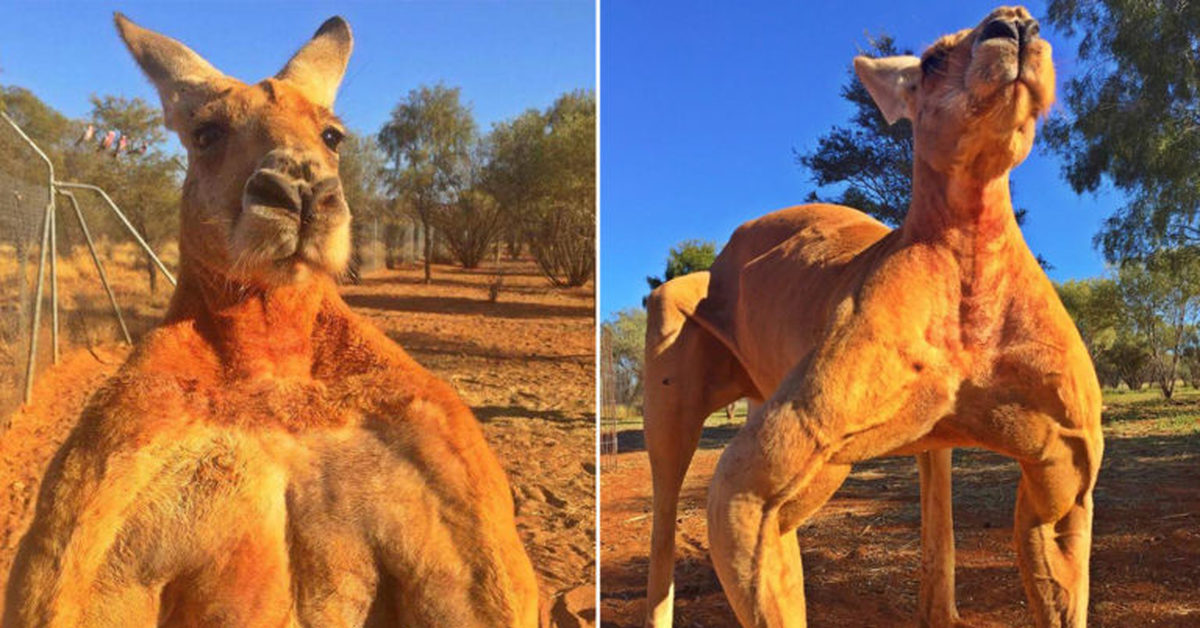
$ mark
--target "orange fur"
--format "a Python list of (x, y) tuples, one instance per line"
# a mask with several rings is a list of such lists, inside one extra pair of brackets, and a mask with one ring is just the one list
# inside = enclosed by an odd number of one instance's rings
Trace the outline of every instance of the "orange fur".
[(981, 37), (992, 19), (1029, 27), (1033, 20), (1022, 7), (1002, 7), (974, 28), (940, 39), (926, 55), (946, 55), (929, 73), (912, 57), (855, 61), (859, 74), (888, 119), (910, 118), (914, 125), (913, 203), (903, 226), (893, 231), (850, 208), (816, 204), (782, 210), (739, 227), (710, 270), (670, 281), (652, 295), (649, 306), (646, 373), (646, 440), (656, 486), (647, 623), (669, 626), (675, 503), (706, 414), (740, 396), (765, 400), (722, 455), (709, 492), (709, 534), (714, 566), (743, 625), (802, 626), (806, 622), (800, 550), (793, 531), (832, 495), (856, 461), (897, 453), (920, 454), (925, 548), (920, 620), (933, 625), (955, 624), (947, 446), (982, 446), (1010, 456), (1022, 464), (1016, 530), (1019, 564), (1037, 625), (1082, 627), (1086, 621), (1092, 494), (1102, 451), (1099, 389), (1087, 351), (1051, 285), (1022, 239), (1009, 198), (1008, 174), (1029, 152), (1037, 119), (1053, 102), (1054, 77), (1049, 44), (1032, 34), (1023, 41)]
[[(119, 30), (163, 96), (167, 119), (190, 151), (183, 201), (179, 284), (162, 327), (147, 335), (118, 374), (96, 393), (46, 476), (31, 529), (22, 541), (7, 593), (5, 626), (93, 626), (162, 624), (183, 626), (378, 625), (435, 626), (532, 626), (537, 624), (537, 587), (531, 564), (516, 533), (509, 483), (470, 411), (447, 384), (432, 375), (341, 301), (333, 277), (344, 263), (349, 215), (336, 184), (337, 156), (322, 140), (323, 131), (338, 124), (328, 107), (350, 50), (349, 30), (340, 19), (328, 22), (278, 77), (252, 86), (222, 76), (182, 45), (117, 17)], [(250, 188), (248, 181), (268, 170), (295, 190), (326, 189), (292, 211)], [(215, 121), (225, 129), (221, 139), (205, 147), (196, 130)]]

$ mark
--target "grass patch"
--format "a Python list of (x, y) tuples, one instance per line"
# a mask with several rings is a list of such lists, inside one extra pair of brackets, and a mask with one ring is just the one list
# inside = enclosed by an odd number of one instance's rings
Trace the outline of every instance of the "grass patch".
[[(1171, 400), (1164, 399), (1157, 387), (1147, 387), (1134, 392), (1127, 389), (1103, 391), (1104, 410), (1102, 419), (1106, 436), (1129, 437), (1151, 435), (1183, 435), (1200, 433), (1200, 389), (1179, 386)], [(744, 399), (735, 404), (735, 411), (731, 419), (723, 409), (710, 415), (705, 422), (705, 428), (730, 428), (744, 424), (747, 417), (747, 404)], [(621, 408), (615, 420), (617, 431), (640, 430), (643, 425), (643, 419), (637, 408)]]
[(1105, 391), (1103, 398), (1105, 407), (1103, 415), (1104, 430), (1107, 436), (1122, 437), (1133, 437), (1151, 435), (1184, 435), (1200, 433), (1200, 390), (1192, 388), (1177, 389), (1172, 400), (1164, 399), (1158, 389), (1149, 388), (1138, 391)]

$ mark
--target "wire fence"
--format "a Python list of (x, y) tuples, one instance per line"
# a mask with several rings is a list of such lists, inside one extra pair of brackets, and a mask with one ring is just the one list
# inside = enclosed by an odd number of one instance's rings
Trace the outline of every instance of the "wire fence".
[(35, 378), (63, 355), (83, 349), (94, 352), (99, 345), (134, 342), (160, 321), (171, 293), (179, 251), (173, 242), (160, 247), (162, 255), (155, 255), (104, 190), (90, 185), (55, 180), (50, 160), (7, 114), (0, 112), (0, 293), (0, 416), (6, 417), (30, 395)]
[[(386, 221), (377, 217), (359, 217), (354, 220), (354, 253), (352, 261), (352, 277), (383, 268), (394, 268), (404, 265), (414, 264), (423, 259), (423, 228), (419, 220), (408, 217)], [(440, 261), (447, 261), (449, 253), (440, 246), (435, 246), (435, 258)]]
[(601, 460), (603, 466), (608, 467), (613, 463), (618, 452), (618, 437), (619, 427), (618, 423), (619, 409), (617, 400), (615, 380), (615, 365), (613, 360), (611, 334), (607, 328), (602, 327), (600, 338), (600, 375), (601, 391), (600, 432), (599, 436)]

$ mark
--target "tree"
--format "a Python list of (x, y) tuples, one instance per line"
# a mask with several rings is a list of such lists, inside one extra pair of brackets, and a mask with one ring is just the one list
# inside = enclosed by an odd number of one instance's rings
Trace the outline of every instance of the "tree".
[(1060, 299), (1075, 323), (1090, 353), (1094, 358), (1105, 350), (1112, 346), (1124, 324), (1124, 315), (1120, 292), (1116, 281), (1110, 278), (1092, 278), (1081, 280), (1072, 280), (1055, 285)]
[(504, 222), (504, 214), (499, 204), (485, 186), (485, 174), (490, 157), (490, 144), (485, 138), (474, 145), (462, 184), (454, 200), (434, 213), (434, 225), (442, 235), (451, 253), (465, 269), (477, 268), (501, 232)]
[(642, 375), (643, 369), (647, 318), (645, 308), (627, 308), (616, 313), (602, 324), (602, 333), (608, 335), (612, 361), (612, 384), (616, 402), (627, 406), (639, 403), (642, 395), (643, 387)]
[[(810, 153), (794, 153), (795, 161), (808, 172), (818, 186), (845, 184), (844, 192), (825, 201), (857, 208), (891, 226), (898, 226), (906, 215), (910, 203), (913, 147), (911, 122), (903, 119), (890, 126), (855, 73), (850, 69), (849, 81), (841, 88), (841, 96), (854, 107), (849, 126), (835, 125), (828, 134), (818, 139), (817, 147)], [(882, 57), (903, 54), (898, 50), (892, 37), (885, 34), (874, 38), (868, 38), (869, 54)], [(810, 201), (820, 200), (815, 192), (810, 197)]]
[(1114, 388), (1120, 382), (1124, 382), (1130, 390), (1136, 391), (1141, 389), (1150, 373), (1151, 359), (1150, 351), (1145, 341), (1130, 335), (1125, 335), (1120, 338), (1102, 354), (1096, 364), (1098, 374), (1107, 374)]
[[(64, 180), (86, 181), (105, 189), (141, 235), (153, 249), (178, 235), (181, 166), (165, 152), (166, 139), (160, 108), (141, 99), (107, 95), (91, 97), (92, 109), (89, 122), (98, 129), (115, 131), (128, 141), (128, 148), (146, 146), (144, 151), (135, 152), (128, 150), (120, 153), (98, 152), (90, 145), (73, 146), (65, 154)], [(144, 261), (151, 291), (157, 290), (158, 269), (148, 253)], [(93, 203), (98, 201), (81, 197), (81, 202)]]
[(674, 278), (698, 271), (707, 270), (715, 260), (716, 254), (716, 246), (714, 242), (695, 239), (688, 239), (680, 242), (670, 248), (663, 277), (651, 276), (646, 277), (646, 282), (651, 290)]
[(435, 213), (452, 202), (464, 181), (476, 132), (476, 126), (469, 107), (460, 101), (460, 89), (440, 85), (422, 86), (413, 90), (392, 110), (391, 118), (378, 133), (378, 140), (390, 163), (385, 173), (386, 184), (392, 194), (403, 199), (417, 216), (424, 228), (424, 260), (425, 282), (431, 281), (432, 231)]
[[(27, 317), (32, 309), (31, 282), (23, 280), (30, 275), (31, 255), (40, 239), (42, 220), (48, 200), (48, 172), (44, 164), (5, 122), (0, 122), (0, 163), (4, 164), (0, 172), (0, 237), (12, 243), (17, 264), (17, 293), (18, 314), (15, 319), (3, 321), (21, 330), (27, 329)], [(19, 87), (7, 86), (0, 89), (0, 109), (16, 122), (29, 137), (47, 152), (57, 171), (63, 166), (59, 147), (66, 144), (70, 131), (70, 120), (43, 102), (30, 91)], [(9, 325), (5, 325), (4, 334), (13, 332)]]
[(494, 125), (489, 137), (491, 156), (482, 178), (483, 187), (496, 198), (504, 215), (505, 237), (511, 254), (518, 253), (522, 243), (526, 244), (542, 272), (556, 286), (580, 286), (593, 276), (595, 255), (595, 153), (596, 107), (594, 94), (586, 89), (562, 94), (545, 112), (530, 109), (513, 119)]
[(444, 238), (447, 247), (464, 268), (473, 269), (478, 267), (499, 234), (502, 223), (499, 207), (494, 198), (480, 188), (472, 188), (460, 192), (454, 202), (440, 209), (435, 215), (434, 224)]
[(1049, 146), (1064, 158), (1064, 177), (1076, 192), (1096, 191), (1106, 179), (1130, 199), (1108, 219), (1095, 241), (1111, 262), (1147, 255), (1157, 249), (1200, 244), (1200, 114), (1200, 48), (1195, 37), (1200, 30), (1200, 6), (1185, 2), (1134, 2), (1127, 0), (1051, 0), (1047, 12), (1047, 23), (1070, 35), (1083, 32), (1077, 53), (1081, 68), (1062, 90), (1069, 115), (1052, 117), (1043, 132)]
[(530, 216), (536, 213), (534, 207), (540, 196), (539, 188), (544, 169), (545, 157), (544, 137), (547, 131), (547, 120), (538, 109), (529, 109), (517, 117), (494, 124), (488, 138), (491, 149), (490, 156), (483, 173), (483, 187), (497, 200), (504, 219), (504, 238), (510, 257), (515, 259), (520, 252)]
[[(73, 129), (72, 121), (42, 101), (27, 89), (15, 86), (0, 87), (0, 111), (4, 111), (39, 147), (46, 151), (57, 169), (62, 167), (61, 151), (68, 142)], [(46, 175), (45, 166), (15, 134), (6, 123), (2, 123), (4, 129), (0, 133), (0, 149), (5, 162), (5, 169), (11, 173), (23, 177), (27, 175), (34, 179), (44, 179)]]
[[(45, 153), (54, 165), (56, 178), (61, 181), (89, 182), (105, 189), (144, 239), (156, 249), (178, 233), (179, 164), (164, 151), (166, 137), (159, 108), (137, 98), (130, 99), (108, 95), (91, 97), (92, 110), (87, 120), (71, 120), (44, 103), (28, 90), (17, 87), (0, 87), (0, 106)], [(3, 130), (0, 134), (0, 159), (4, 159), (6, 173), (16, 177), (7, 184), (10, 189), (0, 198), (15, 205), (0, 218), (0, 229), (13, 237), (23, 277), (30, 235), (21, 223), (28, 223), (27, 207), (43, 207), (46, 200), (47, 173), (44, 164), (14, 132)], [(96, 208), (92, 232), (122, 239), (129, 238), (124, 226), (118, 223), (99, 199), (90, 194), (77, 194), (80, 205)], [(92, 143), (81, 143), (76, 140), (89, 123), (99, 129), (116, 132), (126, 140), (126, 151), (97, 151)], [(145, 261), (151, 292), (157, 289), (157, 267), (147, 254)], [(25, 188), (24, 183), (37, 184), (32, 195)], [(62, 220), (57, 228), (64, 229), (70, 221)], [(11, 193), (21, 196), (19, 200), (11, 198)]]
[(537, 188), (538, 200), (532, 206), (534, 211), (527, 217), (526, 240), (532, 255), (546, 277), (555, 285), (572, 287), (582, 285), (592, 278), (595, 261), (596, 104), (594, 94), (589, 90), (578, 90), (561, 95), (545, 113), (547, 132), (543, 135)]
[(1069, 281), (1056, 285), (1061, 300), (1078, 328), (1091, 356), (1101, 383), (1114, 388), (1124, 381), (1132, 391), (1140, 389), (1148, 373), (1151, 355), (1148, 339), (1134, 328), (1117, 281), (1110, 278), (1093, 278), (1077, 281)]
[(1200, 255), (1196, 250), (1178, 248), (1155, 252), (1144, 260), (1127, 262), (1118, 271), (1117, 283), (1131, 331), (1147, 340), (1150, 362), (1154, 377), (1165, 397), (1172, 398), (1183, 352), (1195, 335), (1197, 319), (1200, 315)]

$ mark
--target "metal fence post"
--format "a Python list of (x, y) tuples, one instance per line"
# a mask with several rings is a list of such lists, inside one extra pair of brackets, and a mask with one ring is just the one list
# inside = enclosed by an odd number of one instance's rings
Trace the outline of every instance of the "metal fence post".
[(115, 203), (103, 189), (94, 185), (69, 182), (55, 182), (55, 187), (91, 190), (99, 194), (106, 202), (114, 213), (121, 221), (137, 242), (151, 258), (170, 283), (175, 286), (177, 281), (160, 259), (142, 237)]
[(50, 262), (51, 292), (52, 326), (51, 325), (52, 339), (53, 364), (58, 364), (60, 359), (59, 346), (59, 322), (57, 260), (57, 237), (56, 210), (51, 210), (49, 217), (50, 221), (49, 231), (50, 241)]
[(126, 343), (132, 345), (132, 339), (112, 289), (108, 280), (107, 275), (98, 255), (85, 220), (76, 198), (72, 192), (59, 190), (58, 193), (64, 196), (70, 201), (85, 239), (99, 276), (120, 326)]
[(53, 195), (51, 195), (51, 202), (47, 204), (43, 221), (42, 236), (35, 294), (34, 311), (32, 322), (26, 373), (25, 404), (31, 401), (37, 349), (44, 281), (44, 276), (52, 214), (53, 214)]

